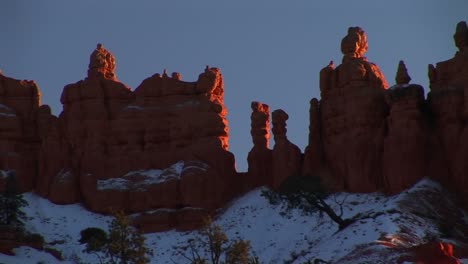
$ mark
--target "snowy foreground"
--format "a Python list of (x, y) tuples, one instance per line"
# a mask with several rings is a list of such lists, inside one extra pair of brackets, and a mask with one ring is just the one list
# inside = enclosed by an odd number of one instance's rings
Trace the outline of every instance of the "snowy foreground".
[[(337, 233), (337, 225), (329, 220), (327, 216), (321, 217), (317, 214), (305, 215), (295, 209), (284, 215), (280, 206), (272, 206), (261, 194), (261, 189), (254, 190), (229, 204), (215, 222), (223, 227), (229, 238), (239, 238), (250, 240), (253, 250), (262, 263), (300, 263), (317, 258), (334, 263), (395, 263), (399, 253), (390, 249), (389, 245), (402, 248), (424, 243), (431, 238), (441, 236), (436, 219), (423, 216), (437, 214), (437, 210), (432, 203), (424, 201), (426, 196), (434, 195), (445, 205), (454, 207), (439, 185), (429, 180), (424, 180), (407, 191), (393, 197), (386, 197), (379, 193), (367, 194), (351, 194), (341, 193), (329, 197), (328, 201), (338, 209), (338, 204), (343, 201), (344, 218), (361, 213), (372, 216), (357, 222)], [(88, 227), (98, 227), (107, 230), (111, 217), (91, 213), (78, 204), (63, 206), (55, 204), (28, 192), (25, 196), (30, 205), (24, 209), (28, 216), (27, 228), (44, 236), (47, 245), (61, 251), (66, 261), (59, 261), (47, 253), (27, 247), (15, 248), (16, 256), (8, 256), (0, 254), (0, 263), (8, 264), (13, 263), (100, 263), (94, 255), (83, 253), (84, 247), (78, 243), (80, 231)], [(184, 244), (188, 239), (195, 236), (198, 232), (183, 232), (170, 231), (146, 235), (147, 246), (155, 251), (151, 263), (189, 263), (182, 256), (176, 255), (173, 247)], [(457, 243), (447, 238), (447, 242)], [(461, 262), (468, 263), (468, 258)]]

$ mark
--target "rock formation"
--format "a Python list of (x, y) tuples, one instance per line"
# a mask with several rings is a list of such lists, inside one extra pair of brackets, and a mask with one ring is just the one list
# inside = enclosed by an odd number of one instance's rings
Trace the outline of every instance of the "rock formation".
[(388, 110), (384, 98), (384, 92), (388, 85), (383, 75), (375, 64), (368, 62), (366, 58), (362, 56), (367, 50), (367, 42), (365, 32), (360, 27), (351, 27), (341, 43), (341, 50), (344, 55), (342, 62), (335, 70), (332, 62), (320, 72), (320, 85), (321, 97), (320, 106), (322, 139), (326, 162), (331, 171), (332, 179), (324, 179), (325, 182), (332, 182), (333, 189), (340, 190), (347, 190), (353, 192), (370, 192), (375, 191), (377, 186), (381, 186), (382, 143), (385, 132), (385, 117)]
[(435, 67), (429, 64), (430, 91), (428, 94), (428, 102), (430, 109), (434, 116), (435, 133), (437, 138), (437, 143), (442, 147), (436, 150), (442, 152), (444, 164), (442, 166), (448, 168), (448, 177), (457, 190), (461, 193), (468, 199), (468, 192), (466, 187), (468, 183), (468, 166), (466, 162), (466, 158), (468, 154), (468, 128), (465, 124), (468, 117), (468, 53), (468, 28), (466, 22), (460, 22), (457, 25), (454, 37), (455, 44), (459, 50), (452, 59), (442, 62), (437, 63)]
[(251, 134), (253, 143), (253, 147), (248, 154), (248, 176), (252, 186), (260, 186), (267, 183), (271, 183), (270, 181), (272, 173), (272, 152), (269, 148), (270, 128), (270, 110), (268, 105), (257, 102), (252, 102), (251, 105), (252, 110), (251, 119)]
[(116, 78), (114, 56), (99, 43), (91, 55), (87, 78), (76, 83), (65, 86), (61, 98), (63, 110), (58, 118), (51, 115), (49, 106), (40, 106), (40, 95), (37, 86), (32, 82), (14, 80), (0, 75), (0, 143), (0, 166), (1, 171), (16, 170), (23, 190), (36, 189), (38, 193), (56, 203), (65, 204), (83, 201), (92, 211), (108, 213), (117, 210), (135, 213), (161, 209), (158, 214), (160, 221), (178, 220), (169, 224), (153, 222), (148, 226), (147, 219), (154, 219), (157, 215), (146, 213), (136, 218), (135, 222), (145, 230), (155, 230), (158, 225), (170, 228), (189, 228), (196, 222), (200, 223), (207, 214), (220, 207), (240, 191), (235, 186), (236, 175), (233, 156), (228, 150), (228, 130), (223, 95), (223, 80), (219, 69), (207, 67), (196, 82), (183, 82), (179, 73), (174, 73), (169, 77), (166, 70), (143, 81), (133, 92)]
[[(19, 185), (21, 191), (31, 190), (35, 183), (35, 175), (37, 175), (36, 162), (40, 144), (40, 137), (37, 124), (38, 120), (41, 97), (38, 87), (34, 81), (18, 80), (7, 77), (0, 73), (0, 170), (8, 171), (15, 170), (17, 174)], [(4, 178), (0, 176), (0, 185), (3, 185)]]
[(423, 111), (424, 97), (424, 89), (419, 85), (408, 84), (411, 79), (408, 74), (404, 62), (400, 61), (395, 79), (397, 84), (389, 89), (385, 92), (385, 99), (390, 109), (389, 115), (387, 117), (387, 134), (384, 140), (382, 171), (384, 179), (384, 186), (387, 192), (392, 193), (397, 193), (411, 186), (425, 176), (426, 170), (426, 157), (427, 133), (428, 129)]
[[(455, 43), (459, 50), (452, 59), (438, 63), (435, 67), (429, 64), (429, 75), (431, 86), (427, 101), (424, 100), (424, 89), (420, 85), (408, 84), (411, 79), (403, 62), (400, 62), (395, 80), (396, 84), (387, 90), (387, 84), (382, 74), (375, 64), (370, 63), (362, 56), (367, 49), (366, 34), (359, 28), (349, 28), (347, 36), (342, 40), (341, 49), (344, 55), (342, 64), (335, 69), (332, 62), (320, 72), (320, 83), (321, 99), (319, 103), (311, 100), (309, 142), (302, 167), (303, 175), (313, 174), (314, 168), (325, 168), (318, 173), (330, 188), (337, 190), (345, 190), (353, 192), (368, 192), (382, 189), (389, 193), (397, 193), (410, 186), (423, 177), (429, 176), (451, 186), (465, 197), (468, 197), (467, 186), (468, 167), (465, 160), (468, 155), (468, 130), (465, 126), (465, 120), (468, 114), (465, 92), (468, 88), (468, 28), (465, 22), (459, 22), (454, 37)], [(324, 153), (324, 163), (320, 165), (320, 153)]]
[(327, 172), (324, 168), (323, 148), (320, 127), (321, 129), (320, 110), (318, 99), (314, 98), (310, 100), (309, 123), (309, 132), (308, 145), (304, 152), (304, 159), (302, 169), (302, 175), (307, 176), (317, 176), (322, 175)]
[(274, 135), (275, 144), (272, 153), (272, 177), (271, 182), (267, 183), (274, 188), (278, 188), (283, 181), (288, 177), (300, 173), (301, 165), (301, 152), (299, 148), (288, 140), (286, 133), (287, 132), (286, 123), (289, 117), (287, 113), (280, 109), (273, 111), (272, 120), (273, 126), (272, 131)]
[(426, 101), (422, 86), (409, 83), (411, 79), (403, 62), (399, 64), (394, 86), (390, 88), (378, 67), (363, 57), (368, 48), (366, 33), (360, 27), (351, 27), (341, 43), (342, 64), (335, 68), (332, 62), (320, 71), (320, 100), (310, 100), (309, 141), (304, 154), (286, 136), (288, 115), (281, 109), (271, 113), (275, 146), (269, 150), (270, 111), (267, 104), (252, 102), (251, 131), (253, 146), (248, 156), (248, 173), (236, 173), (234, 157), (228, 150), (228, 126), (224, 101), (223, 79), (219, 69), (207, 66), (196, 82), (184, 82), (178, 72), (156, 74), (146, 79), (133, 91), (116, 78), (114, 56), (99, 43), (91, 55), (87, 77), (83, 80), (65, 86), (61, 98), (63, 110), (59, 117), (52, 116), (50, 107), (40, 104), (40, 91), (34, 82), (17, 80), (0, 75), (0, 190), (3, 186), (3, 174), (16, 170), (22, 192), (34, 189), (41, 195), (61, 204), (84, 202), (91, 210), (105, 213), (120, 210), (135, 214), (135, 224), (144, 230), (151, 231), (173, 228), (187, 229), (199, 226), (204, 218), (236, 195), (260, 185), (276, 188), (290, 175), (319, 176), (332, 190), (356, 192), (383, 190), (389, 193), (398, 193), (425, 176), (429, 176), (451, 187), (468, 200), (468, 166), (466, 160), (468, 149), (468, 27), (464, 21), (457, 25), (454, 41), (459, 50), (452, 59), (429, 66), (430, 91)]

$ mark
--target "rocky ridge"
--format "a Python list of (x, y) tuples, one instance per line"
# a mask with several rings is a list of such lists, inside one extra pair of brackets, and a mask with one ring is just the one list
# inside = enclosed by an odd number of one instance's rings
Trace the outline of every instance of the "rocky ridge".
[[(321, 99), (310, 100), (309, 143), (304, 153), (287, 138), (286, 122), (289, 114), (280, 109), (270, 112), (269, 106), (259, 102), (252, 102), (251, 129), (253, 147), (248, 156), (248, 173), (236, 173), (234, 157), (228, 150), (228, 127), (223, 97), (224, 93), (223, 79), (219, 69), (207, 66), (196, 82), (183, 82), (179, 73), (156, 74), (146, 79), (133, 91), (116, 79), (114, 56), (99, 43), (91, 55), (87, 78), (65, 86), (61, 98), (64, 111), (57, 117), (52, 115), (49, 106), (40, 104), (40, 91), (34, 82), (16, 80), (0, 75), (0, 170), (16, 170), (23, 191), (32, 190), (58, 204), (82, 202), (92, 211), (106, 213), (121, 209), (129, 213), (142, 213), (136, 224), (146, 231), (158, 231), (173, 228), (186, 229), (195, 228), (206, 215), (221, 207), (234, 197), (257, 186), (266, 185), (275, 188), (289, 175), (320, 176), (333, 191), (370, 192), (382, 190), (391, 195), (404, 190), (425, 176), (438, 180), (468, 200), (467, 183), (468, 167), (464, 161), (468, 154), (468, 131), (465, 126), (466, 113), (465, 92), (468, 87), (468, 29), (465, 22), (459, 22), (454, 38), (459, 50), (452, 59), (429, 66), (430, 90), (425, 100), (423, 86), (409, 83), (411, 79), (403, 62), (398, 67), (395, 85), (390, 87), (378, 67), (363, 56), (367, 50), (367, 36), (360, 27), (351, 27), (341, 42), (342, 62), (336, 69), (332, 61), (320, 73)], [(273, 149), (269, 148), (270, 116), (275, 143)]]

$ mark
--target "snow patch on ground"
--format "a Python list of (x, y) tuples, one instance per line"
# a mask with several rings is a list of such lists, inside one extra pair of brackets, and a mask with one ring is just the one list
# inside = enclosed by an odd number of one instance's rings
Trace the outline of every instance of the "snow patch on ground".
[(4, 111), (5, 112), (0, 112), (0, 116), (12, 117), (16, 117), (16, 114), (15, 114), (13, 109), (5, 105), (1, 104), (0, 105), (0, 111)]
[(140, 106), (134, 105), (129, 105), (125, 108), (127, 109), (136, 110), (142, 110), (145, 108)]
[[(286, 263), (298, 264), (318, 258), (333, 263), (397, 263), (392, 261), (399, 256), (389, 250), (384, 244), (409, 246), (425, 242), (427, 237), (438, 231), (431, 219), (412, 214), (409, 207), (403, 207), (404, 203), (420, 191), (437, 192), (441, 190), (439, 185), (429, 180), (423, 180), (412, 188), (398, 195), (387, 197), (379, 193), (363, 194), (340, 193), (330, 196), (327, 200), (338, 212), (341, 201), (344, 219), (359, 214), (368, 216), (339, 232), (336, 224), (327, 217), (316, 214), (305, 214), (298, 210), (292, 210), (285, 213), (280, 205), (271, 205), (262, 195), (263, 188), (256, 189), (230, 203), (215, 222), (223, 228), (231, 239), (239, 238), (250, 240), (254, 252), (259, 258), (261, 263)], [(0, 263), (36, 263), (41, 260), (47, 263), (72, 263), (73, 258), (77, 258), (86, 263), (100, 263), (96, 256), (81, 252), (85, 248), (78, 243), (80, 231), (88, 227), (97, 227), (107, 230), (111, 217), (90, 213), (79, 204), (67, 205), (56, 205), (29, 192), (25, 197), (30, 205), (24, 210), (28, 216), (27, 229), (42, 234), (46, 242), (63, 241), (52, 246), (62, 252), (65, 258), (63, 262), (50, 258), (45, 253), (28, 248), (20, 248), (15, 250), (18, 256), (0, 255)], [(184, 245), (188, 239), (196, 237), (198, 232), (183, 232), (169, 231), (145, 235), (147, 247), (155, 251), (150, 263), (171, 264), (176, 263), (181, 264), (189, 262), (175, 252), (174, 247)], [(170, 167), (175, 171), (182, 172), (184, 167), (178, 163)], [(372, 252), (364, 256), (362, 252)], [(466, 259), (461, 263), (468, 263)]]
[(10, 173), (14, 171), (11, 170), (0, 170), (0, 178), (2, 178), (7, 179), (5, 178), (9, 177)]
[(189, 169), (196, 169), (206, 171), (208, 167), (207, 165), (199, 162), (194, 165), (188, 165), (187, 167), (185, 161), (180, 161), (163, 170), (157, 169), (153, 169), (133, 171), (129, 172), (120, 178), (114, 178), (103, 180), (97, 180), (97, 189), (100, 190), (134, 190), (145, 191), (147, 186), (151, 185), (165, 183), (163, 182), (174, 180), (179, 180), (182, 176), (183, 172)]

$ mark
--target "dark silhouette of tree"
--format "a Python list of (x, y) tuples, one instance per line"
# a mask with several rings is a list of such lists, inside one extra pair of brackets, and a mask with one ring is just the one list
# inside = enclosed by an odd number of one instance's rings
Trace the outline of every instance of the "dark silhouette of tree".
[(99, 228), (93, 227), (89, 228), (87, 228), (81, 231), (80, 234), (81, 237), (79, 241), (82, 244), (86, 244), (86, 248), (85, 248), (84, 252), (89, 253), (94, 253), (99, 259), (101, 264), (103, 263), (102, 257), (100, 253), (106, 252), (105, 251), (105, 246), (107, 245), (108, 241), (107, 233), (103, 230)]
[(287, 209), (297, 208), (309, 213), (314, 212), (324, 213), (333, 221), (338, 224), (339, 230), (342, 230), (357, 220), (353, 218), (342, 219), (342, 207), (343, 203), (337, 203), (340, 207), (340, 213), (335, 212), (331, 206), (325, 200), (328, 196), (328, 194), (321, 182), (319, 177), (302, 176), (298, 175), (294, 175), (287, 178), (280, 186), (277, 191), (264, 191), (262, 195), (268, 199), (273, 204), (278, 204), (282, 201), (287, 201)]
[(21, 208), (28, 205), (27, 201), (23, 197), (22, 195), (18, 193), (18, 187), (16, 173), (13, 171), (6, 171), (6, 182), (4, 191), (0, 195), (0, 224), (6, 225), (21, 229), (24, 227), (24, 223), (22, 221), (26, 217), (25, 213), (21, 209)]

